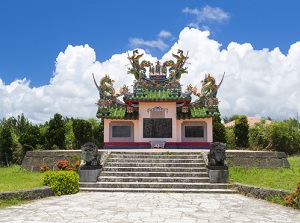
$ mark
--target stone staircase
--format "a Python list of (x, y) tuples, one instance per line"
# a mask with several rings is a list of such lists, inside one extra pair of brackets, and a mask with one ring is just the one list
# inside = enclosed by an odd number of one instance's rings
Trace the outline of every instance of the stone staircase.
[(235, 193), (235, 191), (231, 189), (229, 184), (223, 183), (210, 183), (202, 154), (193, 152), (178, 152), (174, 153), (168, 152), (112, 152), (109, 156), (104, 165), (101, 173), (96, 183), (92, 183), (80, 182), (80, 191), (118, 192), (169, 192), (192, 193)]

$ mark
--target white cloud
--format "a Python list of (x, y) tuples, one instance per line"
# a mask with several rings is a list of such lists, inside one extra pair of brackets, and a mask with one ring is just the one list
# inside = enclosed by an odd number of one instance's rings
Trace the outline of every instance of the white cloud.
[(172, 36), (172, 35), (169, 31), (165, 30), (161, 30), (157, 36), (158, 36), (158, 38), (154, 40), (145, 40), (141, 38), (129, 38), (129, 47), (133, 48), (144, 48), (146, 52), (151, 53), (151, 50), (155, 48), (156, 48), (162, 51), (166, 50), (169, 47), (163, 39), (171, 38)]
[[(173, 59), (171, 53), (176, 53), (178, 49), (189, 51), (188, 69), (189, 73), (182, 76), (183, 91), (190, 82), (200, 90), (202, 80), (206, 73), (210, 73), (219, 82), (224, 71), (226, 73), (224, 81), (218, 93), (220, 103), (219, 107), (222, 116), (230, 116), (234, 114), (244, 114), (250, 116), (259, 115), (265, 117), (269, 116), (276, 119), (284, 119), (296, 116), (296, 112), (300, 110), (300, 89), (300, 42), (295, 43), (291, 46), (287, 55), (282, 54), (278, 48), (272, 49), (254, 50), (250, 43), (239, 44), (231, 42), (225, 50), (220, 50), (221, 44), (211, 39), (209, 31), (202, 31), (192, 28), (185, 28), (181, 32), (177, 41), (163, 57), (162, 61), (169, 59)], [(22, 113), (31, 120), (35, 122), (43, 122), (49, 120), (56, 112), (69, 117), (94, 118), (97, 110), (96, 103), (98, 99), (98, 92), (93, 82), (92, 73), (94, 73), (98, 83), (105, 74), (109, 74), (111, 78), (115, 80), (115, 87), (117, 91), (124, 83), (131, 87), (133, 76), (127, 73), (127, 67), (129, 63), (126, 52), (114, 55), (109, 60), (102, 62), (97, 61), (95, 52), (89, 45), (83, 46), (68, 46), (64, 52), (59, 53), (56, 62), (56, 69), (53, 77), (48, 85), (35, 88), (30, 88), (30, 82), (25, 79), (6, 84), (0, 79), (0, 118), (14, 116)], [(140, 48), (138, 53), (145, 53), (143, 59), (155, 62), (157, 59)]]
[[(195, 21), (189, 24), (192, 28), (193, 27), (199, 28), (201, 23), (202, 24), (207, 22), (210, 23), (214, 22), (217, 23), (222, 23), (228, 21), (230, 17), (229, 13), (226, 12), (222, 9), (218, 7), (217, 7), (206, 6), (201, 9), (200, 10), (196, 8), (194, 9), (186, 8), (182, 10), (182, 12), (187, 14), (191, 14), (195, 16)], [(209, 29), (208, 26), (203, 26), (201, 27), (206, 29), (205, 30)]]
[(159, 34), (158, 33), (158, 37), (163, 38), (167, 38), (172, 37), (172, 34), (169, 32), (165, 30), (161, 30)]
[(162, 39), (152, 40), (148, 40), (148, 41), (141, 38), (131, 38), (130, 37), (129, 42), (130, 47), (134, 48), (143, 47), (157, 48), (163, 51), (164, 50), (168, 48), (168, 46)]

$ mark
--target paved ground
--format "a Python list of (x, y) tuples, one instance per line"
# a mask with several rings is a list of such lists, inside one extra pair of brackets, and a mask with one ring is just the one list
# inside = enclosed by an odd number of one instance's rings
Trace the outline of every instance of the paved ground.
[(74, 223), (79, 222), (85, 223), (94, 222), (120, 223), (131, 222), (157, 222), (172, 223), (181, 222), (186, 223), (193, 222), (256, 222), (300, 222), (300, 211), (274, 204), (265, 201), (250, 198), (237, 194), (195, 194), (165, 193), (99, 193), (101, 192), (88, 193), (80, 192), (79, 194), (57, 197), (51, 197), (35, 201), (31, 203), (19, 206), (12, 207), (0, 210), (0, 222), (14, 223), (19, 222), (33, 223), (56, 222), (70, 222)]

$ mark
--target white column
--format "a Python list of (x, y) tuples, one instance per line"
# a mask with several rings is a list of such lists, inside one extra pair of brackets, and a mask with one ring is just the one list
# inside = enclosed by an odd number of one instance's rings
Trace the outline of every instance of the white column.
[(206, 120), (207, 126), (207, 142), (213, 142), (213, 129), (212, 122), (212, 118), (210, 118)]

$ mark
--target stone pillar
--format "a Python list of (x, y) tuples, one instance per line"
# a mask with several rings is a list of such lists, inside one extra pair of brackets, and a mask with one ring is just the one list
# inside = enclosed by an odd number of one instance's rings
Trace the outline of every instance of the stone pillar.
[(79, 169), (78, 172), (80, 180), (78, 181), (83, 182), (97, 182), (99, 176), (101, 171), (101, 168), (97, 169), (88, 169), (82, 168), (84, 169)]
[(207, 166), (208, 170), (209, 177), (210, 179), (210, 183), (228, 183), (228, 167), (226, 166)]

